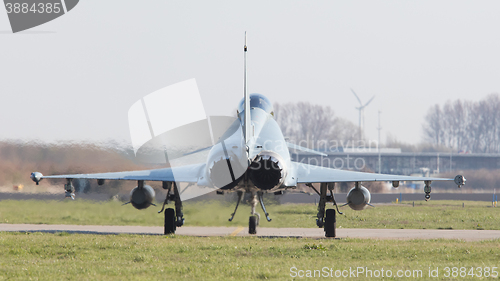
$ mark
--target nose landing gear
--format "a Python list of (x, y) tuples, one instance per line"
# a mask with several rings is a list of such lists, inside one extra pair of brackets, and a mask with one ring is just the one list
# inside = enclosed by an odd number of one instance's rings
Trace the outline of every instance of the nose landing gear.
[[(269, 223), (272, 219), (269, 216), (269, 214), (266, 209), (263, 200), (263, 192), (259, 191), (257, 192), (251, 192), (252, 198), (249, 202), (251, 206), (251, 215), (249, 218), (249, 234), (257, 234), (257, 227), (260, 222), (260, 214), (256, 211), (256, 207), (259, 202), (264, 212), (266, 219)], [(243, 191), (238, 191), (238, 200), (234, 211), (229, 219), (229, 222), (233, 220), (236, 212), (241, 201), (243, 197), (244, 193)]]

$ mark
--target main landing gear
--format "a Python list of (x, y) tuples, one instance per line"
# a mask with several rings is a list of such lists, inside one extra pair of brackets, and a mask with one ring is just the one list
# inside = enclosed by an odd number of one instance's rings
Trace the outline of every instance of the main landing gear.
[[(178, 188), (175, 182), (163, 182), (162, 187), (167, 190), (167, 195), (161, 210), (158, 213), (164, 212), (164, 235), (170, 234), (174, 234), (177, 227), (180, 227), (184, 224), (184, 220), (182, 210), (182, 203), (179, 192)], [(165, 209), (165, 205), (169, 203), (169, 201), (174, 201), (175, 205), (175, 211), (174, 208), (169, 208)]]
[[(260, 220), (260, 214), (255, 211), (256, 206), (259, 202), (261, 206), (267, 220), (268, 222), (272, 221), (268, 214), (265, 207), (263, 200), (263, 192), (259, 191), (257, 192), (251, 192), (252, 198), (250, 202), (251, 206), (251, 215), (249, 218), (249, 234), (255, 234), (257, 233), (256, 229), (259, 224)], [(231, 218), (229, 218), (229, 221), (232, 221), (244, 194), (243, 191), (237, 191), (238, 196), (238, 200), (234, 211), (231, 215)]]
[[(320, 183), (320, 192), (310, 183), (305, 185), (310, 187), (320, 196), (320, 200), (318, 206), (318, 210), (316, 223), (319, 228), (323, 227), (325, 232), (325, 237), (336, 237), (336, 212), (343, 215), (343, 213), (339, 211), (338, 206), (334, 198), (333, 192), (335, 183)], [(336, 209), (326, 209), (326, 202), (332, 202)], [(330, 191), (330, 195), (327, 195), (327, 191)]]

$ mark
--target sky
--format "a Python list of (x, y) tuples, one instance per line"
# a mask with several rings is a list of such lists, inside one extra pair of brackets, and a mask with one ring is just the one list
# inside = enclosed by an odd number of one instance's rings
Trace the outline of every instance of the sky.
[(26, 141), (114, 141), (130, 143), (127, 113), (132, 104), (144, 96), (159, 89), (195, 77), (207, 115), (233, 115), (238, 102), (243, 96), (243, 55), (244, 31), (248, 31), (248, 91), (264, 94), (272, 101), (280, 103), (306, 101), (331, 107), (337, 115), (358, 124), (357, 100), (349, 89), (353, 88), (364, 103), (375, 96), (365, 111), (365, 133), (371, 139), (377, 139), (378, 111), (381, 111), (381, 140), (385, 140), (389, 133), (401, 141), (415, 144), (422, 141), (424, 115), (432, 105), (458, 99), (477, 101), (492, 93), (500, 93), (500, 1), (139, 1), (111, 1), (83, 0), (66, 15), (23, 32), (12, 34), (5, 7), (0, 8), (0, 140), (15, 139)]

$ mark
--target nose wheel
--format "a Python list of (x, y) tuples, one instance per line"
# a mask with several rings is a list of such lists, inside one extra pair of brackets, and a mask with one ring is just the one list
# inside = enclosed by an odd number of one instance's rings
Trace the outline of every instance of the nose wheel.
[[(249, 224), (248, 226), (249, 230), (249, 234), (257, 234), (257, 227), (260, 221), (260, 214), (256, 212), (256, 207), (259, 202), (265, 215), (267, 221), (270, 222), (271, 220), (263, 202), (263, 192), (259, 191), (260, 192), (251, 192), (252, 198), (249, 202), (251, 206), (251, 215), (249, 218)], [(232, 221), (244, 194), (242, 191), (238, 191), (238, 200), (234, 211), (228, 221)]]
[(258, 193), (254, 192), (252, 192), (252, 200), (250, 201), (251, 207), (251, 215), (249, 219), (249, 234), (255, 234), (257, 233), (256, 228), (259, 224), (260, 220), (260, 214), (255, 211), (256, 206), (258, 203), (259, 202), (258, 197), (259, 197)]
[(260, 192), (256, 192), (256, 193), (252, 192), (253, 197), (251, 201), (251, 212), (252, 216), (250, 216), (249, 221), (249, 234), (255, 234), (257, 233), (256, 228), (259, 224), (260, 220), (260, 214), (256, 212), (255, 211), (256, 206), (259, 202), (267, 220), (269, 223), (272, 219), (269, 216), (269, 214), (266, 209), (263, 200), (263, 192), (258, 191)]
[(258, 224), (258, 217), (256, 216), (250, 216), (249, 219), (249, 234), (256, 234), (257, 232), (256, 228)]

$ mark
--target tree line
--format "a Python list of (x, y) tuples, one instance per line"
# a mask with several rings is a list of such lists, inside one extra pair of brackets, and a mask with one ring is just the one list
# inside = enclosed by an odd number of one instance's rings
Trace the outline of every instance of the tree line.
[[(31, 172), (37, 171), (42, 172), (47, 175), (107, 172), (148, 169), (152, 167), (139, 163), (134, 163), (133, 153), (128, 146), (119, 144), (114, 142), (97, 144), (81, 142), (72, 142), (51, 144), (36, 141), (0, 140), (0, 186), (7, 186), (11, 184), (33, 184), (30, 178)], [(107, 187), (119, 188), (123, 187), (129, 187), (136, 183), (125, 181), (109, 181), (105, 189), (101, 188), (99, 190), (109, 190)], [(65, 181), (48, 179), (43, 181), (41, 188), (50, 184), (63, 185)], [(97, 186), (97, 181), (91, 181), (93, 187)]]
[(476, 153), (500, 153), (500, 96), (497, 94), (491, 94), (478, 102), (457, 100), (446, 102), (443, 107), (437, 104), (430, 108), (426, 114), (423, 126), (424, 134), (424, 140), (438, 146), (444, 146), (459, 152)]
[(274, 103), (274, 116), (284, 135), (290, 142), (311, 148), (316, 148), (320, 142), (334, 140), (346, 143), (358, 140), (358, 127), (354, 124), (346, 119), (336, 116), (330, 106), (314, 105), (308, 102), (299, 102), (295, 103)]

